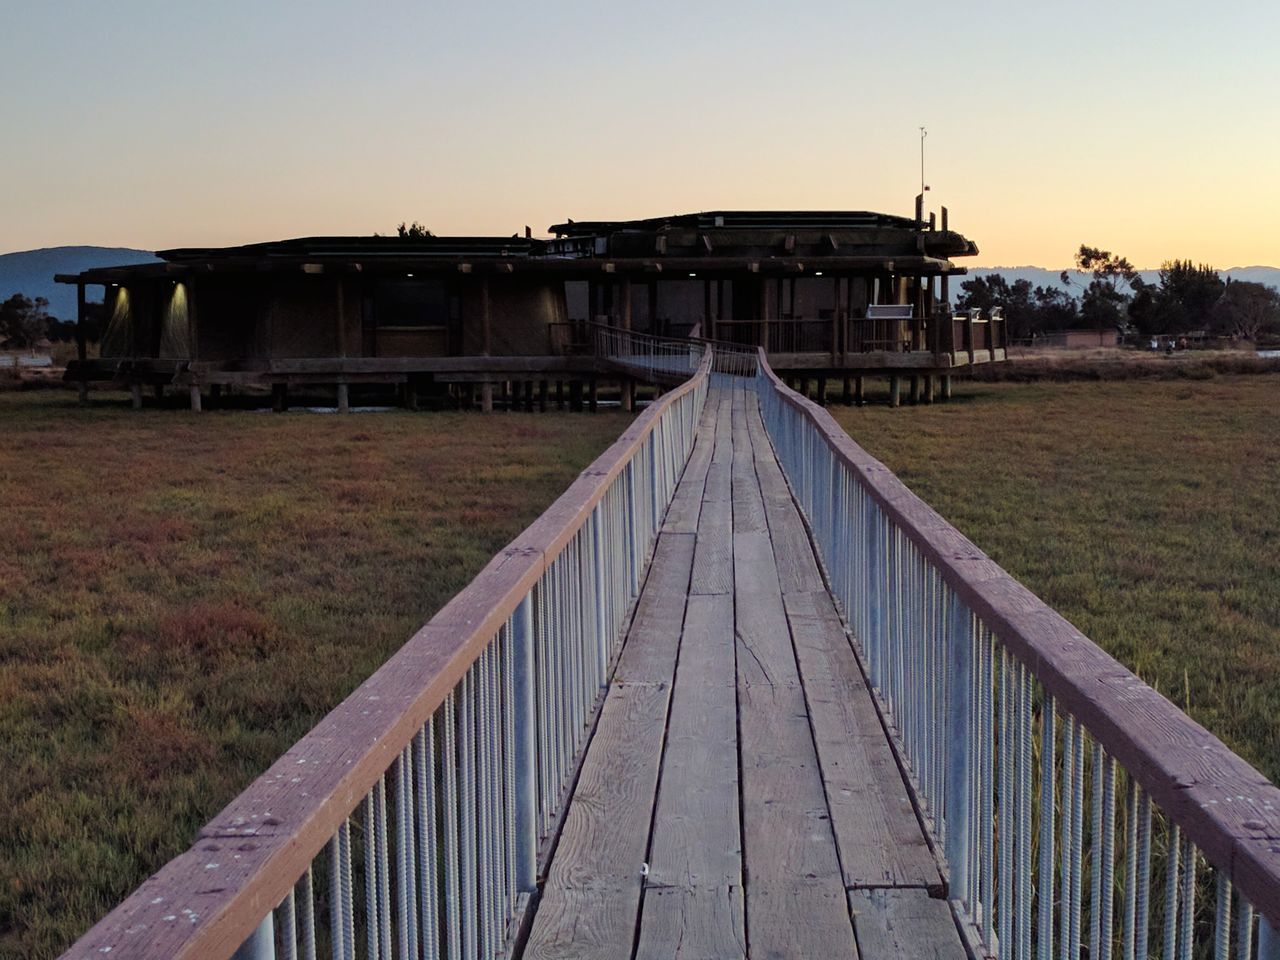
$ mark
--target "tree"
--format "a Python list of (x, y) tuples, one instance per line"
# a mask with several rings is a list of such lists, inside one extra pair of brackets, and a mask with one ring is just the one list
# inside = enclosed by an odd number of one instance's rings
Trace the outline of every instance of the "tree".
[(1069, 294), (1053, 288), (1033, 287), (1028, 280), (1016, 280), (1012, 285), (998, 273), (985, 276), (977, 276), (961, 284), (961, 293), (957, 300), (957, 309), (976, 308), (987, 314), (995, 307), (1001, 308), (1008, 325), (1009, 336), (1020, 339), (1039, 333), (1066, 328), (1072, 325), (1076, 316), (1076, 302)]
[[(1122, 327), (1125, 320), (1125, 310), (1139, 274), (1127, 259), (1107, 251), (1082, 244), (1074, 258), (1077, 274), (1090, 273), (1093, 279), (1084, 290), (1081, 299), (1081, 313), (1084, 319), (1099, 329), (1111, 326)], [(1069, 275), (1065, 270), (1061, 276), (1064, 283), (1071, 284)]]
[(403, 221), (397, 226), (397, 236), (402, 239), (416, 239), (429, 238), (435, 235), (423, 225), (415, 220), (412, 224), (407, 225)]
[(10, 341), (16, 346), (31, 347), (39, 340), (45, 337), (50, 319), (47, 312), (48, 302), (46, 298), (38, 297), (33, 300), (21, 294), (15, 294), (0, 304), (0, 341)]
[(1280, 332), (1280, 291), (1260, 283), (1239, 281), (1234, 282), (1228, 281), (1221, 296), (1211, 310), (1211, 328), (1222, 334), (1253, 341), (1263, 332)]

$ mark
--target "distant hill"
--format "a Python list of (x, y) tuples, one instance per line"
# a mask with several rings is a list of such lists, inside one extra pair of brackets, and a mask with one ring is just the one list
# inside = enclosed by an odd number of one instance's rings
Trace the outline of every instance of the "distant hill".
[(71, 274), (95, 267), (126, 265), (158, 261), (153, 253), (137, 249), (88, 246), (63, 246), (0, 255), (0, 302), (17, 292), (33, 298), (41, 295), (49, 300), (49, 314), (63, 320), (76, 320), (76, 291), (74, 286), (54, 283), (53, 276), (60, 273)]
[[(998, 274), (1011, 284), (1018, 280), (1028, 280), (1032, 285), (1065, 289), (1077, 298), (1091, 279), (1088, 274), (1081, 274), (1069, 270), (1072, 286), (1064, 288), (1060, 281), (1061, 270), (1030, 266), (1014, 266), (976, 267), (965, 264), (968, 268), (968, 277)], [(1239, 281), (1259, 282), (1280, 289), (1280, 267), (1260, 266), (1224, 268), (1218, 271), (1221, 277)], [(1140, 274), (1144, 281), (1158, 284), (1159, 270), (1141, 270)], [(954, 297), (961, 283), (967, 278), (954, 278), (951, 285)]]

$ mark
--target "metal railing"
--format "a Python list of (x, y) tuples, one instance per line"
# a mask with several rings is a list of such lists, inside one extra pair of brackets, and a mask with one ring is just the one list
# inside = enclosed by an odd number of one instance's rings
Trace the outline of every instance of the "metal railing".
[(826, 411), (786, 388), (761, 358), (756, 384), (766, 428), (810, 526), (885, 718), (946, 864), (950, 899), (976, 953), (1013, 960), (1192, 960), (1248, 960), (1280, 957), (1280, 791), (1218, 740), (1086, 638), (989, 559), (847, 436)]
[(650, 379), (661, 377), (665, 379), (687, 377), (697, 368), (706, 350), (701, 342), (639, 333), (614, 326), (594, 322), (591, 326), (595, 355), (625, 369), (634, 376)]
[(210, 822), (190, 849), (167, 864), (69, 949), (66, 958), (291, 958), (494, 957), (507, 950), (549, 851), (581, 750), (587, 740), (664, 514), (692, 445), (711, 374), (711, 351), (687, 345), (680, 358), (694, 376), (650, 406), (562, 496), (385, 664)]

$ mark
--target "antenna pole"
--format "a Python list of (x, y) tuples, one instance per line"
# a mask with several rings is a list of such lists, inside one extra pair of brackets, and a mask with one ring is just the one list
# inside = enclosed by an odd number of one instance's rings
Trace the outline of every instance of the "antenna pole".
[(921, 195), (923, 195), (927, 189), (925, 181), (925, 139), (928, 135), (925, 126), (919, 127), (920, 133), (920, 157), (921, 179)]

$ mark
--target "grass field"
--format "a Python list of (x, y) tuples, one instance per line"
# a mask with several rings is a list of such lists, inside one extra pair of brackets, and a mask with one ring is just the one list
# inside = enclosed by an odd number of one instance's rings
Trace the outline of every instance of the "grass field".
[(1274, 780), (1280, 780), (1280, 376), (1242, 376), (1193, 381), (1007, 384), (959, 384), (953, 403), (909, 408), (830, 408), (851, 435), (990, 555), (1103, 647), (1158, 688)]
[(50, 391), (0, 394), (0, 818), (0, 957), (52, 957), (163, 862), (186, 847), (196, 829), (380, 663), (549, 503), (624, 428), (625, 415), (395, 413), (344, 417), (301, 414), (129, 412), (124, 404), (78, 408), (71, 393)]

